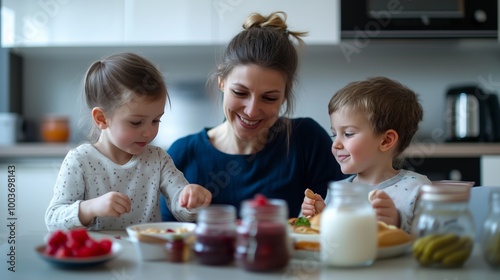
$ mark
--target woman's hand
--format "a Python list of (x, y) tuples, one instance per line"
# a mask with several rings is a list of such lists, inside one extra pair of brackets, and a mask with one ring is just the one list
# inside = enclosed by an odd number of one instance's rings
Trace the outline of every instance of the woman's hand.
[(301, 207), (302, 211), (302, 215), (306, 217), (311, 217), (322, 212), (326, 205), (322, 197), (318, 194), (316, 194), (309, 189), (306, 189), (305, 194), (304, 200)]
[(111, 191), (99, 197), (80, 202), (79, 213), (79, 218), (81, 223), (86, 226), (96, 217), (112, 217), (117, 218), (121, 216), (122, 214), (129, 213), (131, 209), (131, 202), (130, 198), (126, 195), (115, 191)]
[(200, 185), (196, 184), (188, 184), (182, 191), (180, 195), (179, 200), (180, 206), (188, 209), (192, 209), (200, 207), (205, 207), (209, 205), (212, 199), (212, 195), (210, 191)]
[(400, 220), (399, 213), (393, 201), (384, 191), (380, 190), (376, 190), (371, 194), (370, 199), (371, 204), (377, 215), (377, 220), (382, 221), (389, 225), (393, 225), (399, 228), (400, 224)]

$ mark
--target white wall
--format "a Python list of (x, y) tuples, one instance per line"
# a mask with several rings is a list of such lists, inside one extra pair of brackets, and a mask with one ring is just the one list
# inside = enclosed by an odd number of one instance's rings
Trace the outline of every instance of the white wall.
[(297, 110), (297, 115), (309, 115), (319, 121), (328, 130), (330, 126), (327, 111), (327, 103), (334, 93), (349, 82), (377, 75), (386, 76), (397, 80), (419, 93), (424, 110), (424, 118), (416, 137), (420, 140), (439, 142), (445, 141), (442, 136), (446, 125), (444, 117), (445, 101), (445, 93), (451, 84), (472, 83), (480, 84), (485, 88), (500, 94), (500, 46), (497, 42), (487, 43), (479, 41), (408, 41), (406, 42), (373, 42), (356, 54), (350, 56), (350, 63), (339, 47), (335, 47), (335, 51), (328, 54), (317, 54), (311, 53), (304, 61), (301, 77), (302, 81), (302, 88), (307, 92), (300, 95), (302, 107)]
[[(400, 81), (419, 93), (425, 111), (424, 120), (417, 135), (418, 139), (441, 142), (443, 137), (436, 137), (445, 127), (443, 116), (445, 91), (448, 86), (455, 83), (479, 83), (500, 93), (500, 45), (495, 42), (461, 41), (410, 41), (408, 42), (371, 42), (347, 59), (340, 46), (309, 46), (303, 60), (297, 92), (296, 116), (309, 116), (315, 119), (328, 131), (330, 126), (327, 114), (327, 104), (333, 93), (349, 82), (372, 76), (383, 75)], [(86, 48), (39, 49), (25, 52), (25, 76), (24, 86), (26, 98), (24, 104), (27, 118), (39, 120), (46, 113), (66, 114), (71, 115), (73, 127), (81, 116), (81, 83), (86, 70), (93, 61), (110, 52), (128, 50), (139, 52), (159, 65), (166, 78), (172, 97), (172, 109), (167, 108), (157, 144), (167, 146), (176, 138), (186, 134), (199, 131), (202, 127), (214, 125), (222, 120), (222, 116), (204, 93), (203, 84), (209, 71), (215, 66), (218, 51), (216, 47), (163, 47), (145, 48), (95, 48), (90, 51)], [(72, 141), (78, 141), (76, 131), (72, 132)], [(192, 83), (192, 88), (185, 86)], [(354, 45), (355, 42), (345, 42)]]

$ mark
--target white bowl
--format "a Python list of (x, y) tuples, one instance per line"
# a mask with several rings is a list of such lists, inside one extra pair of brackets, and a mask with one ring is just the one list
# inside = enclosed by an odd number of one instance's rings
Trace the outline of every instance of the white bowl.
[[(196, 223), (178, 222), (161, 222), (157, 223), (147, 223), (128, 226), (126, 229), (130, 239), (134, 244), (138, 252), (141, 259), (149, 261), (156, 260), (166, 260), (167, 258), (165, 246), (165, 242), (177, 239), (184, 239), (187, 243), (194, 235), (194, 230), (196, 227)], [(174, 232), (152, 233), (148, 233), (146, 229), (162, 230), (164, 231), (168, 229), (173, 230), (185, 229), (185, 232), (181, 233)], [(151, 243), (145, 240), (151, 239), (148, 237), (152, 237)]]

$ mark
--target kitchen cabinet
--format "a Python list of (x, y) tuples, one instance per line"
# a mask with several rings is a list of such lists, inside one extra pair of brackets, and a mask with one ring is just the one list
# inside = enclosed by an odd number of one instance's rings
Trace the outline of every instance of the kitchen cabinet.
[(7, 42), (3, 42), (2, 47), (17, 47), (56, 46), (83, 46), (117, 44), (123, 42), (125, 30), (125, 20), (124, 16), (125, 0), (108, 0), (104, 1), (96, 0), (79, 1), (59, 0), (47, 0), (43, 1), (33, 0), (20, 1), (16, 0), (2, 0), (2, 7), (3, 11), (2, 18), (2, 27)]
[(407, 148), (403, 154), (406, 160), (405, 167), (426, 175), (432, 180), (441, 180), (445, 179), (474, 181), (476, 185), (491, 186), (500, 186), (500, 173), (498, 172), (500, 164), (500, 143), (460, 143), (414, 143)]
[(51, 0), (40, 1), (36, 0), (19, 1), (15, 0), (3, 0), (4, 13), (2, 23), (7, 39), (2, 43), (2, 47), (65, 46), (86, 46), (175, 45), (211, 45), (226, 44), (237, 32), (241, 31), (243, 22), (250, 13), (255, 12), (266, 14), (280, 9), (288, 14), (288, 22), (290, 30), (308, 31), (309, 35), (305, 39), (306, 43), (319, 44), (336, 44), (340, 38), (339, 1), (320, 0), (307, 2), (300, 0), (277, 0), (273, 1), (261, 0), (188, 0), (184, 1), (162, 0), (89, 0), (85, 1)]
[(500, 156), (496, 155), (486, 155), (481, 157), (481, 175), (482, 185), (487, 186), (500, 186)]
[(340, 0), (319, 0), (313, 1), (291, 0), (279, 0), (271, 1), (263, 0), (255, 1), (241, 0), (239, 1), (223, 0), (221, 1), (212, 1), (213, 8), (218, 18), (218, 28), (213, 31), (218, 42), (225, 44), (236, 34), (242, 30), (242, 25), (247, 16), (253, 12), (257, 12), (263, 14), (268, 14), (274, 11), (282, 11), (286, 12), (288, 17), (287, 24), (290, 30), (297, 31), (307, 31), (308, 35), (303, 40), (308, 44), (338, 44), (340, 41)]
[[(29, 232), (35, 232), (46, 231), (46, 228), (44, 219), (45, 213), (53, 194), (53, 189), (63, 158), (52, 158), (48, 159), (31, 159), (24, 161), (14, 161), (10, 163), (3, 161), (0, 164), (0, 169), (2, 181), (0, 191), (0, 201), (3, 209), (0, 212), (0, 219), (6, 223), (11, 221), (15, 221), (16, 225), (17, 235)], [(8, 170), (15, 170), (15, 181), (15, 201), (9, 200), (8, 197), (9, 191), (7, 187), (7, 174)], [(14, 215), (10, 216), (8, 207), (11, 207)], [(16, 218), (16, 220), (7, 220), (8, 218)], [(13, 166), (14, 168), (8, 169), (8, 166)], [(10, 202), (16, 203), (14, 205), (8, 203)], [(5, 230), (0, 231), (3, 234)]]

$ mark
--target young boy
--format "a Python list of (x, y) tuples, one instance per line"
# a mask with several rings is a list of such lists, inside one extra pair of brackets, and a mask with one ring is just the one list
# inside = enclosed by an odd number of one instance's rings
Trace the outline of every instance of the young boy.
[[(418, 123), (423, 119), (423, 111), (416, 93), (398, 82), (384, 77), (375, 77), (362, 81), (352, 82), (337, 92), (330, 101), (328, 106), (333, 136), (332, 152), (340, 166), (343, 174), (354, 174), (345, 181), (365, 183), (372, 186), (374, 190), (370, 196), (370, 201), (377, 215), (377, 219), (391, 225), (398, 226), (410, 234), (412, 221), (416, 207), (420, 186), (431, 183), (426, 176), (400, 168), (403, 162), (401, 154), (409, 145), (418, 128)], [(329, 200), (328, 194), (325, 200), (319, 195), (315, 194), (313, 198), (305, 197), (302, 206), (302, 216), (312, 216), (322, 212)]]

